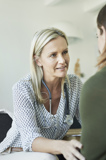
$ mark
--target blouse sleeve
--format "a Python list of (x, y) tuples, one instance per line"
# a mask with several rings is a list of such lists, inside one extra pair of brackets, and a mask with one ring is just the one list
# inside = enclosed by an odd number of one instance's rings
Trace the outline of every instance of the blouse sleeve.
[(77, 90), (78, 88), (77, 93), (77, 97), (76, 106), (77, 104), (76, 110), (76, 114), (75, 115), (80, 124), (81, 124), (80, 114), (79, 110), (80, 96), (82, 87), (82, 83), (80, 79), (78, 77), (77, 80)]
[(75, 111), (75, 116), (80, 124), (81, 124), (80, 115), (79, 111), (79, 107), (80, 95), (82, 87), (82, 83), (80, 79), (79, 80), (79, 76), (78, 78), (75, 74), (74, 77), (71, 82), (71, 89), (72, 93), (71, 91), (72, 96), (72, 100), (74, 105)]
[(17, 126), (17, 128), (21, 136), (21, 139), (24, 152), (25, 151), (32, 151), (32, 143), (34, 139), (38, 137), (42, 137), (41, 132), (40, 134), (40, 129), (37, 125), (36, 119), (36, 115), (34, 107), (34, 102), (35, 100), (34, 95), (31, 89), (27, 84), (28, 83), (22, 83), (20, 82), (13, 86), (13, 98), (14, 112), (15, 122)]

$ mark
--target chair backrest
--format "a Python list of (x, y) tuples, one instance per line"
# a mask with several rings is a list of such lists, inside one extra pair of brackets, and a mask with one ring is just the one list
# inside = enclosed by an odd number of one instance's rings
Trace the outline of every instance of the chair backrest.
[(70, 129), (77, 129), (81, 128), (81, 126), (77, 119), (75, 118), (77, 117), (74, 117), (72, 127), (71, 125)]
[(12, 118), (6, 113), (0, 113), (0, 142), (3, 141), (3, 140), (6, 136), (7, 132), (11, 127), (12, 122)]

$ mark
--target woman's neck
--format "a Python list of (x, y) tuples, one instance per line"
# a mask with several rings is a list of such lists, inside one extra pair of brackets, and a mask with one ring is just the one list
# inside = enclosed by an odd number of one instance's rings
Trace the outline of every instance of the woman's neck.
[(57, 78), (59, 79), (55, 78), (57, 79), (47, 80), (49, 79), (44, 79), (44, 81), (49, 89), (51, 93), (55, 90), (57, 90), (61, 88), (61, 84), (62, 78)]

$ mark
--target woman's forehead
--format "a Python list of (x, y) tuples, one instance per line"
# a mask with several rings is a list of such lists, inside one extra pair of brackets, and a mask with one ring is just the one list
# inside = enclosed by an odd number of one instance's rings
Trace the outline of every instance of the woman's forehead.
[(56, 37), (58, 38), (52, 40), (45, 45), (42, 51), (48, 51), (46, 50), (51, 51), (49, 50), (54, 51), (60, 48), (61, 49), (66, 49), (67, 47), (67, 43), (65, 39), (65, 38), (58, 36), (60, 37)]

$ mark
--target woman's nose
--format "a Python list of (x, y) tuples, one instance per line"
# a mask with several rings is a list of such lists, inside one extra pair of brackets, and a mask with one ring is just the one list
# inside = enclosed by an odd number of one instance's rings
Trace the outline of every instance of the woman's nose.
[(58, 62), (60, 63), (64, 63), (65, 61), (65, 59), (63, 55), (59, 55), (58, 58)]

